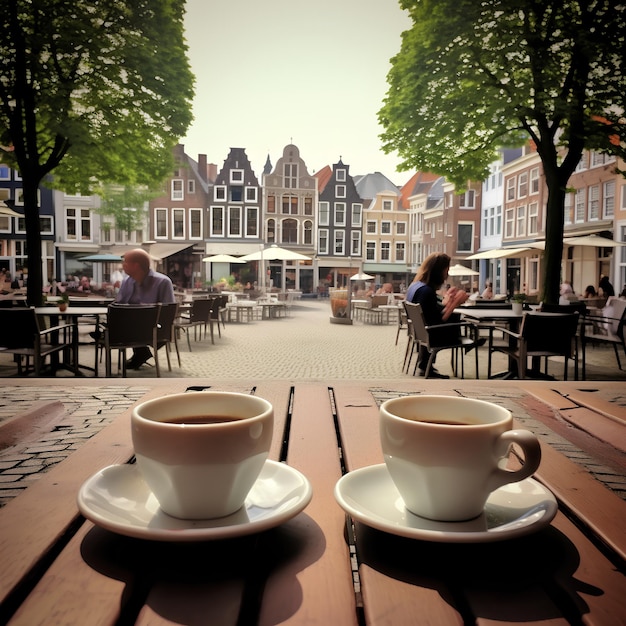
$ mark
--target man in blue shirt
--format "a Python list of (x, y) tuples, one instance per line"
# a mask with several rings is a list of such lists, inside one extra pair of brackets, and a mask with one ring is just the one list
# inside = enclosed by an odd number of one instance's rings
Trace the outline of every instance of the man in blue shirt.
[[(150, 268), (150, 256), (144, 249), (134, 249), (125, 253), (123, 259), (123, 270), (127, 276), (122, 283), (115, 301), (122, 304), (137, 304), (174, 303), (175, 299), (172, 281), (169, 277)], [(139, 369), (152, 355), (149, 346), (136, 348), (133, 355), (126, 364), (129, 369)]]

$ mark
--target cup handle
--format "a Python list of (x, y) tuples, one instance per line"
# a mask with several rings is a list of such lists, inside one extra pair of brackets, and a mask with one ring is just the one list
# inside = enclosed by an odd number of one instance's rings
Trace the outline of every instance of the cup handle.
[(538, 469), (541, 459), (541, 449), (539, 441), (535, 435), (529, 431), (525, 430), (508, 430), (501, 434), (496, 443), (496, 456), (501, 459), (507, 456), (512, 444), (515, 443), (522, 449), (524, 457), (524, 464), (519, 470), (511, 470), (503, 469), (499, 467), (495, 469), (490, 478), (490, 492), (506, 484), (520, 481), (530, 476)]

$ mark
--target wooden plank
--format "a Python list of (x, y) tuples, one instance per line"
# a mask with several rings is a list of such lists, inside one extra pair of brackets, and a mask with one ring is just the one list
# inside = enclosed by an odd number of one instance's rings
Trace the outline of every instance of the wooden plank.
[[(394, 567), (387, 558), (397, 554), (394, 549), (381, 545), (381, 541), (393, 544), (402, 544), (402, 550), (419, 543), (378, 532), (357, 523), (356, 530), (357, 556), (360, 562), (359, 571), (367, 625), (388, 624), (462, 624), (463, 620), (458, 610), (443, 599), (449, 596), (449, 588), (436, 582), (423, 585), (418, 580), (411, 578), (407, 579), (397, 571), (389, 571)], [(379, 410), (376, 402), (366, 387), (347, 384), (333, 386), (345, 463), (348, 471), (383, 462), (378, 426)]]
[(599, 440), (612, 446), (618, 450), (626, 453), (626, 424), (618, 422), (595, 411), (584, 407), (579, 407), (569, 410), (561, 410), (561, 415), (571, 424), (584, 431)]
[(291, 534), (296, 554), (270, 576), (267, 582), (259, 624), (357, 624), (355, 601), (348, 550), (344, 537), (344, 516), (334, 500), (333, 489), (341, 474), (336, 435), (328, 388), (323, 384), (299, 384), (295, 386), (287, 462), (308, 477), (313, 487), (313, 499), (307, 509), (282, 530)]

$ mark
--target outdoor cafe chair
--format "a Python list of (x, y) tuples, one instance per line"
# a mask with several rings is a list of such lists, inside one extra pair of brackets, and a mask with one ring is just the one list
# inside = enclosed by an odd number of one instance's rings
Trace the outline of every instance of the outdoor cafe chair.
[(178, 316), (178, 312), (179, 306), (177, 301), (173, 303), (161, 304), (157, 327), (157, 351), (165, 346), (166, 359), (167, 357), (168, 370), (172, 372), (170, 355), (171, 345), (173, 342), (178, 360), (178, 366), (181, 367), (181, 362), (177, 334), (174, 328), (174, 323)]
[(620, 345), (626, 357), (626, 301), (621, 298), (612, 297), (607, 300), (606, 306), (603, 310), (603, 315), (599, 316), (589, 315), (587, 319), (590, 325), (589, 330), (585, 336), (585, 340), (593, 344), (608, 344), (613, 346), (619, 370), (623, 369), (621, 363), (619, 352)]
[(203, 329), (206, 337), (206, 328), (210, 328), (212, 343), (214, 343), (213, 332), (213, 320), (211, 320), (211, 308), (213, 303), (212, 298), (197, 298), (192, 301), (188, 313), (179, 316), (175, 322), (174, 327), (176, 332), (183, 331), (186, 333), (189, 351), (191, 352), (190, 331), (192, 328), (194, 332), (194, 340), (198, 341), (198, 332), (201, 340)]
[[(520, 379), (532, 377), (542, 378), (548, 376), (548, 357), (564, 357), (564, 369), (563, 374), (564, 380), (568, 380), (568, 367), (570, 359), (574, 361), (575, 371), (575, 380), (578, 380), (578, 366), (576, 346), (576, 336), (579, 320), (579, 312), (563, 313), (525, 312), (518, 333), (506, 328), (497, 329), (510, 339), (510, 344), (494, 344), (493, 339), (493, 331), (490, 331), (488, 345), (488, 378), (491, 378), (492, 364), (492, 355), (496, 352), (501, 352), (507, 355), (517, 366), (517, 374)], [(541, 372), (535, 369), (527, 370), (528, 360), (530, 356), (538, 365), (543, 357), (545, 372)]]
[[(436, 355), (442, 350), (451, 350), (451, 364), (456, 376), (458, 369), (458, 357), (461, 356), (461, 378), (464, 378), (464, 353), (474, 348), (476, 378), (479, 378), (478, 353), (478, 335), (475, 325), (471, 322), (455, 322), (432, 325), (426, 325), (421, 305), (405, 301), (403, 303), (409, 323), (408, 327), (412, 335), (411, 350), (406, 368), (407, 373), (414, 353), (418, 355), (421, 346), (425, 347), (430, 355), (425, 372), (425, 378), (429, 377)], [(455, 340), (451, 341), (452, 331), (458, 330), (458, 334)], [(413, 375), (417, 373), (418, 359), (413, 370)], [(466, 334), (460, 332), (465, 330)]]
[[(32, 370), (37, 377), (41, 374), (47, 357), (71, 349), (74, 329), (71, 323), (61, 322), (47, 328), (42, 327), (40, 318), (36, 315), (34, 307), (14, 307), (10, 308), (0, 308), (0, 351), (15, 355), (18, 375), (27, 375)], [(23, 367), (22, 363), (22, 357), (26, 359)], [(33, 363), (31, 368), (30, 362), (31, 358)]]
[(96, 358), (95, 369), (97, 374), (98, 362), (98, 350), (105, 351), (106, 376), (111, 377), (111, 358), (113, 350), (118, 350), (118, 368), (121, 363), (122, 376), (126, 378), (127, 368), (126, 350), (148, 346), (152, 348), (156, 366), (157, 377), (160, 377), (158, 354), (157, 327), (161, 304), (132, 305), (112, 303), (108, 306), (107, 317), (107, 322), (96, 340)]

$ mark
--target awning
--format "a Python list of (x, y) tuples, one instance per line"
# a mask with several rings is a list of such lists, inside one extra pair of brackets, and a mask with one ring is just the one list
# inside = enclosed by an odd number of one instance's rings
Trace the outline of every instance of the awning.
[(363, 271), (367, 273), (405, 273), (409, 272), (409, 268), (404, 264), (398, 264), (372, 263), (363, 263)]
[(152, 258), (161, 260), (185, 249), (193, 247), (194, 244), (186, 243), (182, 244), (164, 243), (151, 244), (148, 251)]
[(523, 253), (528, 252), (529, 248), (525, 247), (520, 248), (496, 248), (476, 253), (467, 257), (466, 260), (489, 259), (497, 259), (510, 257), (523, 254)]
[(86, 255), (91, 253), (95, 253), (99, 252), (99, 246), (91, 244), (71, 244), (65, 243), (63, 244), (55, 244), (58, 249), (63, 252), (75, 252), (82, 253)]

